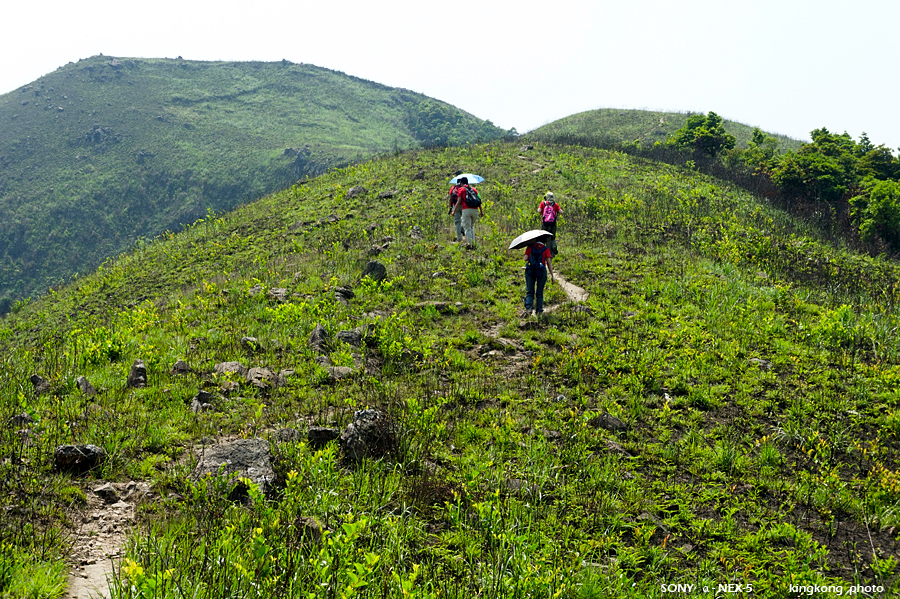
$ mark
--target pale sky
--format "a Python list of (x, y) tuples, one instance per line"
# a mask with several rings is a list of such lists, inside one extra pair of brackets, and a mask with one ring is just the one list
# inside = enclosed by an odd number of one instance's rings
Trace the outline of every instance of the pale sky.
[(631, 108), (670, 111), (717, 112), (720, 116), (806, 141), (811, 130), (821, 127), (858, 137), (865, 130), (873, 143), (886, 145), (897, 155), (900, 144), (900, 54), (898, 50), (899, 0), (522, 0), (461, 0), (454, 2), (419, 0), (258, 0), (254, 2), (181, 0), (142, 2), (98, 0), (28, 2), (7, 0), (0, 11), (0, 93), (8, 93), (67, 63), (101, 53), (108, 56), (238, 61), (287, 61), (309, 63), (390, 86), (405, 88), (440, 99), (500, 126), (524, 132), (562, 117), (597, 108)]

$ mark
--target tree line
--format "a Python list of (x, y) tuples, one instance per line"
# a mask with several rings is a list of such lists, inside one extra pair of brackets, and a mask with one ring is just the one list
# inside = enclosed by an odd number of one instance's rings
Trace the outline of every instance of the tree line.
[(900, 254), (900, 158), (884, 145), (874, 145), (865, 132), (856, 141), (847, 133), (836, 134), (823, 127), (811, 132), (811, 142), (803, 145), (796, 151), (779, 152), (777, 139), (756, 128), (746, 149), (735, 148), (736, 140), (725, 128), (722, 118), (711, 112), (706, 115), (691, 115), (684, 126), (678, 130), (664, 143), (658, 143), (649, 153), (660, 155), (671, 149), (700, 161), (715, 174), (744, 184), (752, 182), (754, 189), (796, 211), (821, 213), (824, 207), (834, 223), (873, 253)]

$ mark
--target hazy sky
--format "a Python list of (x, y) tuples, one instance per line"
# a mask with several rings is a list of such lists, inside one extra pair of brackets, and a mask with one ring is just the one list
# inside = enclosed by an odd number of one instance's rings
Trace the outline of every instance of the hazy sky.
[(885, 144), (896, 153), (900, 143), (900, 35), (900, 0), (552, 0), (460, 0), (452, 3), (423, 0), (275, 0), (239, 1), (156, 0), (149, 2), (47, 0), (43, 2), (6, 2), (0, 12), (0, 93), (10, 92), (69, 62), (94, 55), (236, 61), (255, 60), (311, 63), (383, 84), (410, 89), (450, 103), (502, 127), (524, 132), (572, 113), (603, 107), (702, 112), (714, 111), (727, 118), (807, 141), (811, 130), (821, 127), (858, 137), (865, 130), (874, 144)]

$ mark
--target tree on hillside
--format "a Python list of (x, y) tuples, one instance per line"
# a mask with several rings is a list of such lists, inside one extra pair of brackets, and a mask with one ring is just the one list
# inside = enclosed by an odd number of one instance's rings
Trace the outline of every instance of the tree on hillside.
[(718, 156), (727, 150), (734, 148), (736, 144), (736, 138), (725, 130), (723, 119), (714, 112), (709, 112), (707, 116), (699, 114), (689, 116), (684, 126), (680, 129), (674, 132), (666, 143), (676, 147), (689, 148), (712, 157)]
[(772, 179), (787, 195), (809, 200), (820, 200), (833, 203), (844, 197), (857, 184), (856, 153), (856, 144), (846, 132), (840, 135), (830, 133), (825, 127), (811, 132), (812, 143), (804, 145), (799, 151), (786, 153), (772, 173)]
[(857, 221), (861, 240), (872, 242), (880, 239), (885, 242), (895, 250), (900, 249), (900, 182), (894, 181), (879, 181), (871, 186), (865, 193), (850, 199), (853, 217)]
[(752, 137), (748, 144), (747, 149), (742, 152), (741, 156), (745, 164), (752, 168), (755, 173), (767, 173), (771, 171), (777, 163), (778, 153), (777, 154), (778, 141), (775, 137), (767, 134), (757, 127), (753, 131)]

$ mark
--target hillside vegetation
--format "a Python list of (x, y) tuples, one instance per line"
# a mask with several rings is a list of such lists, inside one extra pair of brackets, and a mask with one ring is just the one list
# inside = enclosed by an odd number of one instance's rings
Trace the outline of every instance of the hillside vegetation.
[(0, 298), (18, 299), (43, 292), (75, 273), (92, 271), (106, 258), (126, 250), (140, 238), (151, 238), (202, 217), (210, 210), (227, 210), (335, 166), (361, 160), (382, 152), (434, 144), (455, 144), (495, 139), (504, 134), (499, 128), (442, 102), (404, 89), (391, 88), (311, 65), (255, 62), (202, 62), (177, 59), (135, 59), (95, 56), (66, 66), (0, 98), (0, 280)]
[[(808, 595), (815, 584), (859, 596), (897, 596), (900, 523), (899, 265), (836, 248), (826, 236), (736, 188), (691, 171), (588, 147), (497, 144), (406, 152), (343, 168), (144, 245), (7, 316), (0, 328), (0, 421), (26, 414), (0, 432), (0, 494), (5, 506), (0, 536), (0, 586), (47, 565), (69, 552), (66, 531), (80, 521), (93, 489), (105, 481), (150, 483), (153, 491), (139, 506), (139, 520), (117, 568), (114, 597), (738, 597), (779, 598)], [(575, 304), (555, 285), (548, 285), (546, 319), (522, 318), (523, 252), (506, 250), (514, 235), (537, 226), (536, 204), (549, 188), (562, 204), (556, 270), (590, 293), (587, 302)], [(240, 437), (270, 440), (279, 477), (267, 497), (251, 484), (248, 503), (228, 501), (229, 485), (189, 476), (205, 447)], [(341, 429), (366, 407), (386, 412), (393, 443), (382, 457), (355, 464), (332, 443), (315, 450), (305, 435), (314, 425)], [(475, 250), (451, 243), (445, 183), (458, 169), (481, 174), (485, 205)], [(65, 443), (90, 443), (105, 449), (107, 460), (82, 476), (53, 471), (53, 449)], [(228, 360), (283, 373), (284, 380), (261, 385), (214, 367)], [(124, 386), (136, 358), (148, 365), (146, 388)], [(384, 281), (360, 276), (373, 258), (387, 267)], [(309, 343), (319, 324), (330, 340), (324, 356)], [(79, 375), (98, 389), (93, 398), (80, 391)], [(202, 390), (211, 408), (190, 409)], [(50, 384), (33, 386), (32, 374)]]
[[(576, 144), (592, 147), (611, 147), (625, 145), (633, 145), (647, 149), (658, 142), (663, 144), (678, 130), (684, 127), (691, 113), (664, 112), (643, 110), (606, 108), (581, 112), (544, 125), (526, 134), (525, 139), (550, 143)], [(738, 147), (746, 147), (753, 137), (754, 127), (725, 119), (724, 124), (727, 131), (736, 137)], [(781, 151), (796, 150), (802, 145), (801, 141), (792, 139), (786, 136), (773, 134)]]

